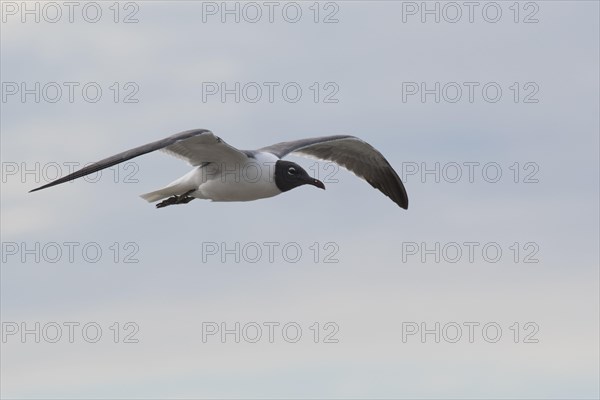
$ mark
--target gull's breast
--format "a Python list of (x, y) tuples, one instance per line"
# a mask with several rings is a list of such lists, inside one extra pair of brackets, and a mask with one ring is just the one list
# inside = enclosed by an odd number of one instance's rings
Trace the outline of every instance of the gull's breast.
[[(253, 157), (249, 157), (246, 162), (237, 164), (225, 164), (215, 168), (214, 164), (205, 168), (203, 172), (209, 177), (202, 180), (206, 181), (200, 185), (196, 193), (191, 195), (198, 198), (209, 199), (216, 201), (250, 201), (265, 198), (272, 197), (281, 193), (276, 184), (274, 176), (275, 168), (275, 164), (278, 158), (270, 153), (258, 153)], [(213, 168), (212, 177), (210, 170), (211, 166)]]

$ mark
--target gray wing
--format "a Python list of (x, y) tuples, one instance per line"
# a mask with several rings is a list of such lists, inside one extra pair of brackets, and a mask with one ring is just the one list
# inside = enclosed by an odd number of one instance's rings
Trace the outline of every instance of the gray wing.
[(382, 154), (369, 144), (353, 136), (344, 135), (311, 138), (279, 143), (259, 149), (273, 154), (280, 158), (290, 154), (297, 154), (334, 162), (364, 179), (375, 188), (379, 190), (404, 209), (408, 209), (408, 197), (404, 185), (397, 174)]
[(246, 154), (227, 144), (209, 130), (203, 129), (195, 129), (178, 133), (163, 139), (134, 148), (104, 159), (83, 168), (73, 173), (30, 191), (32, 192), (73, 180), (104, 169), (142, 155), (158, 150), (162, 150), (169, 154), (184, 160), (193, 166), (197, 166), (207, 162), (229, 163), (242, 162), (247, 158)]

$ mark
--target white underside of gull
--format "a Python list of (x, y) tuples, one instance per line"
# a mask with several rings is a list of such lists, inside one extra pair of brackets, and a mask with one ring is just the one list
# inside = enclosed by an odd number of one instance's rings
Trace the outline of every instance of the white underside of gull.
[(248, 158), (242, 162), (214, 163), (198, 167), (161, 189), (140, 196), (149, 202), (154, 202), (175, 195), (181, 195), (191, 190), (190, 196), (200, 199), (206, 199), (219, 202), (234, 201), (249, 201), (271, 197), (282, 193), (277, 187), (274, 178), (275, 164), (278, 159), (274, 154), (260, 152), (256, 154), (254, 158)]

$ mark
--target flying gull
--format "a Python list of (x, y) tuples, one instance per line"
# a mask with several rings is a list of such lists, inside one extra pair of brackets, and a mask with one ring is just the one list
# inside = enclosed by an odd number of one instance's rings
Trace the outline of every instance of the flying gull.
[(286, 155), (291, 154), (331, 161), (351, 171), (387, 196), (402, 208), (408, 209), (408, 197), (402, 181), (383, 155), (369, 144), (353, 136), (341, 135), (309, 138), (279, 143), (256, 150), (237, 150), (207, 129), (195, 129), (178, 133), (163, 139), (128, 150), (94, 163), (68, 175), (30, 191), (32, 192), (70, 181), (96, 172), (153, 151), (160, 150), (184, 160), (195, 168), (185, 175), (161, 189), (140, 196), (149, 202), (158, 202), (156, 208), (177, 204), (185, 204), (194, 199), (209, 199), (213, 201), (248, 201), (275, 196), (303, 185), (311, 185), (325, 190), (323, 182), (313, 178), (300, 166), (293, 162), (282, 160)]

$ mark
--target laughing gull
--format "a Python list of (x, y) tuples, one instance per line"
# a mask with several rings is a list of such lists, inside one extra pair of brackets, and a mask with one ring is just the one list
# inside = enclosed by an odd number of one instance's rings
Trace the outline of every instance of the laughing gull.
[(366, 181), (404, 209), (408, 209), (408, 198), (403, 183), (383, 155), (369, 144), (353, 136), (343, 135), (319, 137), (279, 143), (256, 150), (239, 150), (229, 145), (207, 129), (194, 129), (175, 134), (166, 138), (125, 151), (92, 164), (59, 179), (30, 191), (32, 192), (70, 181), (96, 172), (153, 151), (160, 150), (184, 160), (195, 168), (185, 175), (161, 189), (140, 196), (149, 202), (164, 200), (155, 206), (160, 208), (170, 205), (187, 203), (194, 199), (209, 199), (213, 201), (248, 201), (275, 196), (306, 184), (325, 189), (323, 182), (313, 178), (298, 164), (280, 159), (289, 154), (305, 156), (331, 161), (349, 170)]

